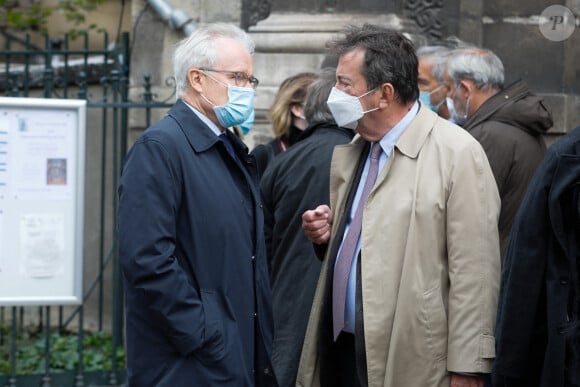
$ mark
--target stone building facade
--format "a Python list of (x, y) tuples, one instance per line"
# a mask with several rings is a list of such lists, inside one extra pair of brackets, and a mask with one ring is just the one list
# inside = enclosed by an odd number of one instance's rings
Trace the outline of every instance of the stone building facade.
[[(266, 114), (279, 84), (286, 77), (299, 71), (316, 71), (325, 59), (325, 42), (348, 24), (373, 23), (385, 25), (407, 33), (419, 45), (453, 35), (463, 40), (494, 50), (503, 61), (506, 71), (506, 85), (522, 77), (533, 91), (545, 97), (546, 103), (553, 113), (555, 123), (547, 139), (549, 144), (561, 134), (580, 124), (580, 0), (565, 0), (556, 2), (533, 0), (524, 3), (500, 0), (299, 0), (290, 2), (279, 0), (194, 0), (187, 2), (176, 0), (163, 0), (169, 7), (188, 15), (189, 27), (216, 21), (233, 23), (247, 29), (256, 43), (255, 74), (261, 81), (256, 96), (257, 121), (254, 129), (246, 140), (250, 146), (267, 140), (270, 135)], [(150, 72), (159, 95), (171, 94), (171, 84), (166, 82), (171, 76), (171, 55), (173, 44), (184, 36), (184, 31), (154, 9), (151, 0), (132, 0), (132, 12), (134, 40), (131, 76), (136, 83), (145, 71)], [(538, 24), (543, 12), (551, 5), (566, 7), (572, 14), (573, 33), (563, 41), (554, 41), (544, 36)], [(144, 128), (140, 117), (132, 117), (136, 135)]]

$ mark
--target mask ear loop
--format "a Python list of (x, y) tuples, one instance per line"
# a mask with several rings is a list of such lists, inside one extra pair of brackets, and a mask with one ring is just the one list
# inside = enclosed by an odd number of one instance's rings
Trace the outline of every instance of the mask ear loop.
[(379, 107), (377, 107), (372, 109), (364, 111), (363, 110), (363, 114), (364, 114), (378, 110), (379, 110)]
[(200, 92), (200, 96), (207, 102), (214, 107), (218, 105), (216, 105), (212, 102), (205, 96), (201, 93)]
[[(443, 84), (439, 84), (439, 86), (438, 86), (431, 91), (429, 92), (429, 96), (436, 92), (444, 86)], [(445, 101), (445, 98), (443, 98), (440, 103), (436, 104), (438, 105), (433, 105), (433, 107), (437, 110), (440, 108)]]
[(378, 89), (378, 86), (374, 88), (357, 97), (357, 99), (359, 99), (369, 94), (370, 94)]
[[(200, 70), (203, 74), (217, 83), (229, 89), (230, 85), (228, 85), (222, 82), (208, 74), (206, 71), (202, 70)], [(214, 107), (219, 106), (209, 100), (203, 93), (200, 93), (200, 96), (207, 102)]]
[[(468, 96), (466, 100), (465, 106), (465, 110), (461, 117), (463, 120), (467, 120), (469, 106), (470, 98), (472, 96)], [(454, 96), (461, 86), (461, 84), (458, 84), (455, 89), (453, 96)], [(457, 110), (456, 108), (456, 113), (458, 113)]]
[(470, 99), (471, 96), (468, 96), (466, 101), (465, 112), (463, 119), (467, 120), (468, 118), (468, 114)]
[(214, 77), (208, 74), (209, 73), (203, 70), (200, 70), (203, 74), (217, 83), (227, 88), (231, 85), (225, 83), (220, 81)]
[(437, 91), (442, 87), (445, 86), (441, 84), (435, 88), (431, 91), (428, 93), (431, 94)]
[[(370, 90), (358, 97), (356, 98), (359, 99), (359, 104), (360, 102), (360, 98), (364, 97), (365, 96), (370, 94), (378, 89), (378, 86)], [(362, 113), (364, 114), (378, 110), (379, 110), (379, 107), (378, 107), (365, 111), (363, 109)], [(362, 108), (362, 103), (361, 106)]]

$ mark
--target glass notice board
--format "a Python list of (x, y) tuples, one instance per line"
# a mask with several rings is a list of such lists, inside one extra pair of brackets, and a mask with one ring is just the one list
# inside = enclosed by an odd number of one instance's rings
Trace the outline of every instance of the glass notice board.
[(84, 198), (86, 100), (68, 100), (0, 97), (0, 305), (54, 305), (82, 303)]

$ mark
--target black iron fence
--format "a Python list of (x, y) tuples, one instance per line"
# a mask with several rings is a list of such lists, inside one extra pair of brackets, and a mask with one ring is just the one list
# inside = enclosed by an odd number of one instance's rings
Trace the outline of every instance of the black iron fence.
[[(88, 36), (83, 36), (82, 49), (70, 49), (69, 36), (57, 40), (46, 37), (43, 48), (33, 47), (28, 36), (22, 39), (4, 35), (4, 48), (0, 53), (0, 91), (3, 96), (83, 99), (87, 101), (87, 131), (85, 184), (84, 267), (84, 303), (78, 307), (64, 306), (20, 306), (0, 307), (0, 386), (48, 386), (123, 385), (125, 380), (123, 341), (123, 304), (121, 275), (119, 269), (115, 234), (117, 201), (116, 190), (121, 163), (126, 152), (130, 115), (137, 115), (148, 127), (154, 109), (166, 109), (172, 104), (167, 102), (173, 95), (159, 102), (152, 91), (151, 78), (145, 75), (140, 85), (129, 85), (130, 56), (129, 35), (124, 33), (116, 42), (110, 42), (107, 35), (103, 36), (102, 49), (90, 49)], [(138, 96), (131, 100), (130, 94)]]

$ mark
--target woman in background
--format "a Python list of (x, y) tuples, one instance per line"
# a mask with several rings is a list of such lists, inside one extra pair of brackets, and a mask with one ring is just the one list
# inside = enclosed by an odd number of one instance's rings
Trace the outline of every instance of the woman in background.
[(287, 150), (291, 146), (298, 141), (303, 131), (308, 125), (304, 116), (303, 105), (308, 87), (317, 77), (316, 73), (306, 72), (302, 72), (285, 79), (280, 86), (269, 112), (269, 118), (272, 123), (272, 130), (275, 137), (272, 141), (266, 144), (257, 145), (252, 152), (256, 159), (258, 169), (260, 177), (269, 163), (276, 155)]

